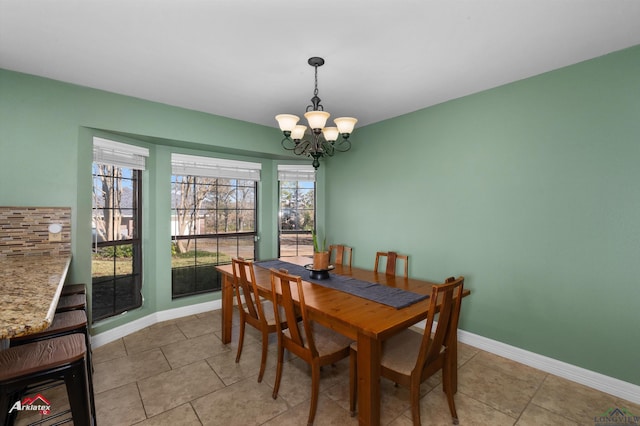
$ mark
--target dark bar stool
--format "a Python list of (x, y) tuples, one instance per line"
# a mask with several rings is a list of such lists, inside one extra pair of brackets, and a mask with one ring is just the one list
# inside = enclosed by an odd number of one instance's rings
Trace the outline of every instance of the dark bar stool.
[[(16, 346), (53, 337), (74, 333), (83, 333), (86, 337), (87, 333), (87, 319), (86, 312), (82, 310), (71, 311), (56, 313), (51, 325), (46, 329), (40, 332), (13, 338), (9, 341), (11, 346)], [(88, 341), (88, 337), (84, 340)]]
[(85, 339), (80, 333), (68, 335), (44, 340), (10, 348), (0, 352), (0, 424), (12, 424), (15, 420), (16, 410), (9, 415), (9, 411), (15, 402), (16, 396), (20, 396), (25, 388), (47, 380), (64, 380), (71, 409), (74, 424), (80, 426), (89, 426), (93, 423), (89, 397), (90, 391), (88, 384)]
[(86, 314), (84, 310), (73, 310), (71, 311), (56, 313), (50, 327), (40, 332), (28, 335), (13, 338), (9, 341), (11, 347), (23, 345), (35, 342), (76, 333), (82, 333), (85, 338), (87, 365), (88, 382), (90, 391), (91, 412), (95, 419), (95, 406), (92, 375), (93, 371), (92, 361), (91, 357), (92, 353), (90, 342), (90, 335), (88, 329), (88, 322)]
[(86, 294), (86, 285), (84, 284), (74, 284), (70, 285), (64, 285), (61, 294), (61, 296), (65, 296), (79, 294)]
[(86, 310), (86, 294), (76, 294), (72, 295), (62, 296), (59, 299), (58, 304), (56, 309), (56, 313), (65, 312), (75, 310)]
[(48, 328), (40, 332), (13, 338), (10, 341), (10, 346), (17, 346), (42, 340), (74, 333), (82, 333), (85, 337), (85, 346), (90, 350), (90, 335), (88, 331), (88, 322), (85, 310), (73, 310), (71, 311), (56, 313), (52, 323)]

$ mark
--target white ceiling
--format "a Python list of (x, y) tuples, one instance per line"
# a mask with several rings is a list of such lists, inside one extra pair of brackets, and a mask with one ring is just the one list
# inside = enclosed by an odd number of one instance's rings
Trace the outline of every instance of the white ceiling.
[(323, 56), (327, 63), (319, 69), (319, 95), (325, 108), (335, 117), (345, 115), (359, 117), (359, 125), (369, 124), (449, 100), (640, 44), (640, 1), (636, 0), (160, 0), (0, 0), (0, 68), (13, 70), (274, 127), (276, 113), (303, 113), (313, 93), (313, 68), (306, 63), (310, 56)]

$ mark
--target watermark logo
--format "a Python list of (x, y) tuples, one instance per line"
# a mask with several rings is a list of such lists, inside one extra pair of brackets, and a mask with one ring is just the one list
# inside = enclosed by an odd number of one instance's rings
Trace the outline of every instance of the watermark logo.
[(39, 411), (40, 413), (45, 415), (50, 414), (51, 410), (51, 403), (42, 394), (38, 394), (33, 397), (27, 397), (20, 401), (16, 401), (10, 409), (8, 413), (12, 413), (14, 411)]
[(628, 409), (614, 407), (599, 416), (594, 417), (594, 422), (595, 426), (640, 426), (640, 416), (634, 415)]

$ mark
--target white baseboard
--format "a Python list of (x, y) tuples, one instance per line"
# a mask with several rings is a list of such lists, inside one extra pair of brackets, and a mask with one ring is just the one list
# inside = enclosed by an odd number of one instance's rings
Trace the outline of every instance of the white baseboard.
[(96, 348), (111, 342), (152, 325), (160, 322), (174, 319), (196, 314), (214, 310), (221, 309), (221, 300), (214, 301), (161, 311), (149, 315), (139, 319), (135, 320), (123, 325), (95, 335), (91, 339), (91, 343), (92, 347)]
[[(621, 398), (636, 404), (640, 404), (640, 386), (636, 385), (551, 358), (528, 351), (497, 341), (462, 330), (458, 330), (458, 341), (480, 349), (532, 367), (540, 370)], [(424, 329), (426, 323), (423, 321), (415, 326)]]
[[(566, 379), (618, 397), (636, 404), (640, 404), (640, 386), (636, 385), (541, 355), (459, 329), (458, 334), (458, 340), (463, 343)], [(99, 334), (92, 337), (91, 341), (94, 348), (111, 342), (156, 323), (214, 310), (221, 309), (221, 300), (162, 311), (155, 313)], [(424, 329), (426, 323), (423, 321), (415, 325)]]

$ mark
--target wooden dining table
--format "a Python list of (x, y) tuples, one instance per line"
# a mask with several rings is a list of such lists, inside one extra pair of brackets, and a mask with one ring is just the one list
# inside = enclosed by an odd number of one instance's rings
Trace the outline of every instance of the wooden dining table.
[[(358, 412), (359, 424), (373, 426), (380, 425), (380, 358), (382, 341), (426, 318), (429, 304), (428, 298), (403, 308), (399, 309), (327, 287), (303, 281), (303, 289), (308, 312), (313, 320), (357, 341)], [(430, 295), (433, 285), (440, 283), (379, 273), (370, 270), (336, 264), (331, 273), (351, 277), (359, 280), (382, 284), (420, 294)], [(222, 275), (222, 339), (224, 343), (230, 343), (231, 339), (234, 284), (232, 264), (216, 267)], [(260, 295), (271, 298), (270, 271), (255, 263), (254, 268), (257, 285)], [(457, 340), (455, 336), (449, 343), (451, 356), (447, 361), (452, 366), (449, 370), (453, 376), (452, 381), (455, 393), (457, 382)], [(303, 266), (311, 263), (311, 259), (306, 257), (287, 257), (280, 260)], [(470, 291), (466, 289), (462, 296), (470, 295)]]

